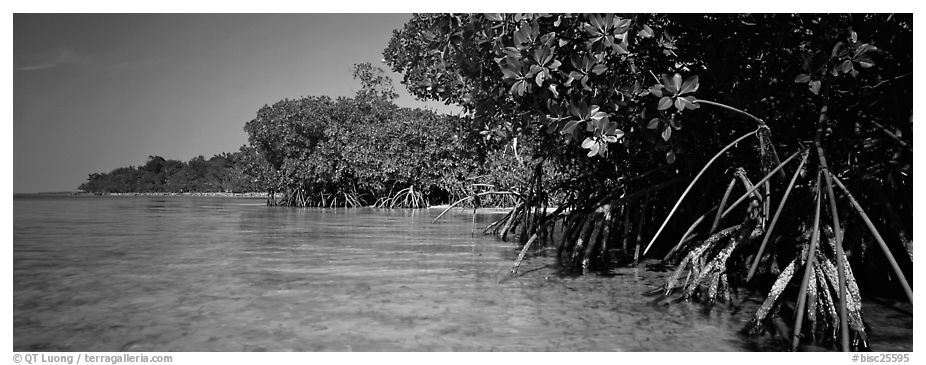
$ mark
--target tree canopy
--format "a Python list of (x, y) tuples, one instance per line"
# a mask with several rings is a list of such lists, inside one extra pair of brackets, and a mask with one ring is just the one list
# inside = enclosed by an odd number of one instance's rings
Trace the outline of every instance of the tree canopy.
[[(415, 96), (464, 106), (486, 138), (532, 146), (529, 193), (520, 208), (525, 212), (550, 204), (567, 208), (531, 221), (516, 208), (504, 226), (522, 224), (523, 253), (554, 224), (562, 222), (565, 238), (556, 245), (564, 266), (586, 271), (608, 260), (607, 249), (622, 241), (623, 258), (660, 255), (678, 264), (677, 275), (688, 271), (689, 279), (680, 285), (670, 279), (666, 292), (700, 297), (711, 302), (729, 297), (730, 288), (747, 284), (755, 275), (775, 283), (755, 322), (763, 323), (780, 303), (779, 296), (798, 268), (808, 267), (801, 286), (816, 293), (832, 293), (840, 304), (806, 302), (809, 319), (819, 310), (841, 332), (842, 349), (849, 350), (849, 326), (856, 339), (864, 338), (859, 300), (846, 294), (859, 292), (847, 261), (868, 271), (891, 271), (892, 288), (910, 291), (912, 211), (912, 16), (903, 14), (417, 14), (395, 33), (384, 51), (385, 59)], [(898, 232), (886, 245), (878, 232)], [(817, 200), (824, 202), (822, 214), (810, 214)], [(728, 199), (737, 185), (745, 192), (739, 199)], [(811, 273), (831, 281), (808, 283)], [(864, 209), (879, 211), (872, 223)], [(880, 244), (880, 256), (858, 254), (876, 250)]]
[(476, 167), (477, 150), (469, 142), (474, 134), (470, 133), (466, 119), (424, 110), (398, 107), (393, 101), (397, 96), (389, 79), (382, 70), (365, 63), (354, 66), (354, 75), (361, 83), (361, 88), (353, 98), (306, 97), (294, 100), (285, 100), (260, 108), (256, 118), (245, 124), (250, 143), (267, 164), (266, 176), (272, 190), (282, 192), (281, 204), (303, 206), (356, 206), (369, 205), (392, 206), (422, 206), (431, 200), (445, 201), (453, 194), (462, 194), (466, 188), (465, 180)]
[(251, 192), (261, 190), (255, 180), (247, 171), (247, 152), (243, 147), (242, 151), (231, 153), (222, 153), (214, 156), (207, 160), (202, 156), (198, 156), (187, 162), (164, 158), (160, 156), (150, 156), (144, 165), (136, 167), (132, 166), (117, 168), (108, 173), (94, 173), (89, 175), (87, 182), (80, 185), (79, 189), (89, 192), (100, 193), (167, 192)]

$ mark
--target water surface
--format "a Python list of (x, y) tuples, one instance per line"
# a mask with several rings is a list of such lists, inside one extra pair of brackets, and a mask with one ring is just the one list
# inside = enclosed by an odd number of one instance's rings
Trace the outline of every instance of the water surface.
[[(536, 257), (522, 267), (523, 276), (504, 281), (519, 247), (481, 234), (471, 237), (471, 217), (466, 213), (448, 214), (439, 224), (430, 224), (438, 210), (306, 209), (267, 207), (258, 199), (175, 197), (64, 197), (18, 196), (14, 198), (14, 351), (615, 351), (732, 351), (771, 349), (767, 343), (737, 334), (752, 314), (723, 307), (705, 312), (699, 304), (682, 303), (666, 306), (643, 294), (661, 285), (665, 273), (629, 268), (615, 270), (613, 276), (559, 277), (550, 258)], [(909, 333), (901, 331), (899, 337), (881, 344), (881, 351), (904, 349), (912, 350), (912, 316)], [(903, 327), (906, 323), (902, 314), (885, 314)], [(484, 225), (490, 217), (481, 217), (477, 224)]]

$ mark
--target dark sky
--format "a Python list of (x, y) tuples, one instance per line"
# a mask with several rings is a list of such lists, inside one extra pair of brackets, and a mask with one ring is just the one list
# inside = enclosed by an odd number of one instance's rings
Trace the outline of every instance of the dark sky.
[[(75, 190), (91, 172), (107, 172), (117, 167), (143, 164), (150, 154), (187, 161), (196, 156), (235, 151), (248, 140), (243, 127), (262, 105), (307, 95), (351, 96), (360, 86), (350, 77), (352, 64), (368, 61), (381, 66), (381, 53), (393, 31), (411, 16), (404, 14), (225, 14), (219, 15), (15, 14), (13, 18), (14, 171), (14, 193)], [(436, 103), (421, 103), (409, 96), (394, 73), (395, 85), (402, 95), (397, 103), (406, 106), (427, 106), (446, 113), (452, 109)]]

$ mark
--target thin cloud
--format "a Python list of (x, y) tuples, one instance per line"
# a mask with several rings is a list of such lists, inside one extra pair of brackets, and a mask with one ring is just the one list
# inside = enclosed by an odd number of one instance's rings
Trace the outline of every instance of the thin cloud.
[(24, 66), (16, 68), (16, 70), (21, 71), (29, 71), (40, 70), (55, 67), (58, 65), (51, 63), (48, 64), (37, 65), (29, 66)]
[(32, 71), (48, 69), (59, 67), (64, 65), (88, 63), (88, 57), (80, 54), (69, 48), (64, 49), (61, 49), (54, 55), (39, 61), (32, 64), (16, 67), (15, 70), (20, 71)]

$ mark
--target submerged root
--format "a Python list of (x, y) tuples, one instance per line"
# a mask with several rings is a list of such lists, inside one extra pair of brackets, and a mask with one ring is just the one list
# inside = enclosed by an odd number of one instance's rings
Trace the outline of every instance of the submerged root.
[[(728, 272), (728, 262), (741, 244), (757, 237), (762, 233), (761, 226), (751, 224), (746, 223), (729, 227), (714, 234), (702, 241), (701, 245), (690, 251), (680, 263), (665, 285), (665, 293), (669, 296), (676, 288), (681, 289), (684, 298), (689, 299), (700, 293), (709, 304), (718, 300), (725, 301), (731, 297)], [(686, 280), (679, 287), (675, 286), (682, 274), (687, 271)]]
[[(839, 337), (841, 323), (839, 309), (840, 282), (836, 264), (835, 236), (831, 227), (827, 226), (823, 231), (828, 236), (823, 247), (815, 252), (812, 270), (809, 270), (808, 285), (806, 291), (806, 306), (803, 310), (808, 324), (805, 330), (794, 335), (801, 338), (808, 334), (812, 342), (817, 339), (816, 335), (820, 334), (822, 340), (828, 343), (836, 343)], [(777, 311), (781, 304), (781, 295), (792, 282), (796, 270), (800, 267), (805, 267), (808, 254), (808, 246), (804, 245), (802, 253), (791, 261), (787, 267), (781, 272), (770, 290), (766, 299), (757, 311), (748, 328), (750, 333), (759, 334), (767, 327), (772, 325), (770, 319)], [(850, 266), (846, 266), (846, 311), (848, 315), (848, 326), (853, 338), (851, 348), (858, 350), (868, 349), (867, 338), (863, 317), (860, 291)]]
[(417, 191), (413, 185), (399, 191), (390, 197), (381, 198), (376, 202), (375, 206), (379, 208), (388, 208), (392, 209), (399, 208), (405, 208), (418, 209), (427, 207), (429, 203), (423, 191), (418, 190)]

